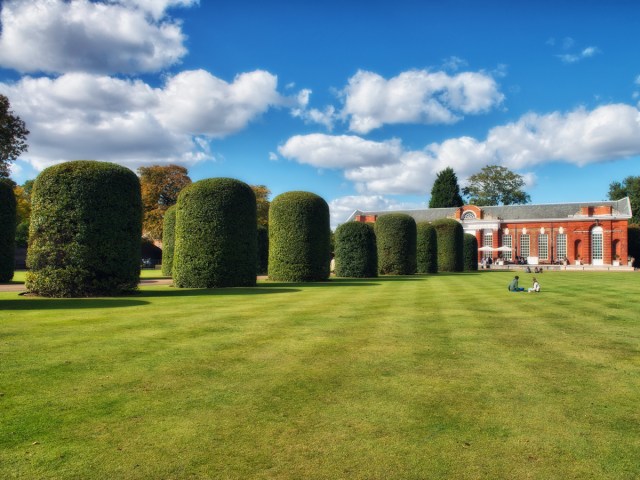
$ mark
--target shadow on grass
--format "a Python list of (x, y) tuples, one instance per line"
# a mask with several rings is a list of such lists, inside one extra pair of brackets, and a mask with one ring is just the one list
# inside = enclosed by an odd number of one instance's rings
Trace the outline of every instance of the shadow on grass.
[(145, 305), (150, 303), (142, 300), (119, 298), (75, 298), (69, 299), (47, 298), (24, 298), (20, 299), (0, 300), (0, 310), (56, 310), (71, 309), (75, 310), (80, 309), (98, 309), (121, 308)]
[(288, 293), (298, 292), (301, 290), (294, 288), (270, 288), (273, 286), (277, 287), (281, 285), (292, 286), (292, 284), (281, 284), (277, 285), (273, 284), (269, 286), (261, 285), (254, 287), (213, 288), (206, 289), (180, 288), (170, 287), (165, 289), (141, 290), (133, 294), (136, 298), (183, 297), (196, 296), (236, 296), (245, 295), (249, 296), (254, 295)]

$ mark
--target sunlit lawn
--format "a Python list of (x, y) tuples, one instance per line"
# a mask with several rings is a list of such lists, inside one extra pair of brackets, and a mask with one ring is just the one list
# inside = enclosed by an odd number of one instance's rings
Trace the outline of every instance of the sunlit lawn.
[[(180, 290), (167, 286), (143, 287), (139, 295), (107, 299), (41, 299), (0, 292), (0, 478), (49, 479), (321, 478), (404, 479), (571, 479), (638, 479), (640, 473), (640, 276), (635, 273), (556, 272), (540, 275), (541, 294), (507, 293), (511, 272), (481, 273), (332, 281), (322, 284), (261, 284), (254, 289)], [(521, 274), (524, 286), (529, 286), (531, 275)]]
[[(142, 269), (140, 273), (140, 279), (150, 279), (169, 278), (162, 275), (161, 270), (151, 269)], [(13, 278), (10, 283), (25, 283), (26, 270), (16, 270)]]

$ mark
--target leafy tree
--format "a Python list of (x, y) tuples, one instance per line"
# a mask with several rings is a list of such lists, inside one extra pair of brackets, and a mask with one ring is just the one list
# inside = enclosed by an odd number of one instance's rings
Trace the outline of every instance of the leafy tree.
[(34, 180), (30, 180), (22, 186), (17, 185), (13, 187), (13, 190), (16, 201), (16, 215), (17, 219), (16, 238), (16, 246), (21, 247), (26, 247), (28, 240), (28, 234), (31, 212), (31, 188)]
[(178, 195), (183, 188), (190, 184), (191, 180), (185, 167), (171, 164), (172, 165), (154, 165), (147, 167), (139, 167), (138, 172), (140, 179), (144, 212), (143, 219), (143, 235), (153, 240), (161, 240), (164, 214), (168, 208), (177, 202)]
[(271, 194), (271, 192), (266, 186), (262, 185), (252, 185), (251, 187), (253, 190), (256, 197), (257, 209), (257, 222), (258, 226), (263, 227), (268, 227), (269, 217), (269, 209), (270, 203), (268, 199)]
[(448, 167), (438, 173), (431, 191), (431, 197), (429, 203), (429, 208), (435, 208), (458, 207), (462, 206), (464, 203), (460, 193), (460, 189), (457, 177), (454, 171), (451, 167)]
[(615, 181), (610, 184), (609, 189), (609, 200), (617, 200), (629, 196), (632, 212), (632, 217), (629, 223), (640, 224), (640, 176), (629, 176), (624, 179), (622, 183)]
[(26, 128), (24, 121), (12, 111), (10, 109), (10, 104), (8, 98), (0, 93), (0, 178), (5, 177), (9, 177), (9, 168), (11, 163), (15, 161), (18, 157), (28, 149), (26, 138), (30, 133)]
[(494, 165), (486, 165), (480, 172), (469, 177), (469, 185), (463, 188), (463, 193), (468, 199), (468, 203), (478, 205), (487, 206), (521, 204), (525, 204), (531, 201), (530, 196), (522, 190), (525, 184), (523, 177), (505, 167)]

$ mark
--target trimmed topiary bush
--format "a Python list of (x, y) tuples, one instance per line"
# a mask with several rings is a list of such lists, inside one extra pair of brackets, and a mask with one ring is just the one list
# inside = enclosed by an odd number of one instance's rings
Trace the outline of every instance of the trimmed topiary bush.
[(640, 225), (634, 224), (630, 224), (628, 227), (628, 256), (633, 257), (634, 261), (632, 265), (634, 268), (638, 268), (640, 265)]
[(437, 240), (438, 272), (462, 272), (464, 267), (463, 254), (463, 236), (464, 234), (462, 226), (459, 222), (453, 219), (443, 219), (432, 222), (436, 230)]
[(378, 255), (378, 270), (380, 274), (410, 275), (416, 273), (416, 250), (417, 232), (415, 220), (407, 214), (393, 213), (380, 216), (377, 220), (374, 227), (376, 236)]
[(72, 161), (47, 168), (36, 179), (32, 193), (32, 211), (30, 225), (27, 265), (31, 271), (27, 273), (26, 286), (30, 291), (43, 296), (64, 297), (115, 295), (136, 290), (139, 279), (140, 266), (142, 207), (139, 181), (135, 173), (124, 167), (112, 163), (91, 161)]
[(280, 281), (303, 282), (323, 281), (329, 279), (330, 269), (330, 241), (329, 208), (325, 200), (313, 193), (300, 191), (285, 192), (277, 197), (271, 202), (269, 213), (269, 261), (268, 270), (270, 279)]
[(257, 275), (266, 275), (268, 272), (269, 239), (268, 236), (268, 228), (262, 226), (258, 226), (257, 234), (258, 234), (257, 240), (258, 244), (257, 269)]
[(174, 284), (178, 287), (189, 288), (206, 288), (248, 286), (254, 286), (256, 282), (257, 240), (257, 219), (255, 194), (250, 186), (238, 180), (229, 178), (215, 178), (198, 181), (184, 188), (178, 198), (176, 216), (173, 273)]
[(417, 224), (417, 273), (438, 273), (437, 252), (437, 237), (435, 228), (430, 222), (421, 222)]
[(356, 222), (349, 222), (341, 225), (335, 230), (335, 272), (337, 277), (357, 277), (364, 278), (377, 276), (377, 267), (378, 263), (376, 238), (374, 228), (371, 224)]
[(0, 180), (0, 282), (8, 282), (13, 279), (15, 262), (15, 248), (16, 226), (17, 217), (16, 216), (16, 200), (14, 194), (13, 189), (9, 183)]
[(478, 271), (478, 243), (475, 235), (469, 234), (464, 234), (463, 245), (463, 271)]
[(162, 247), (162, 275), (172, 275), (175, 241), (176, 206), (175, 204), (166, 210), (164, 215), (163, 222)]

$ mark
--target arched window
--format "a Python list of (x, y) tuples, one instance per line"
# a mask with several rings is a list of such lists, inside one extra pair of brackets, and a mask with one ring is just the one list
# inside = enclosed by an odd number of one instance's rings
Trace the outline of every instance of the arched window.
[(464, 220), (471, 220), (476, 218), (476, 216), (474, 212), (470, 211), (465, 211), (462, 216), (461, 219)]
[(592, 265), (603, 265), (603, 229), (600, 225), (592, 228), (591, 233), (591, 261)]

